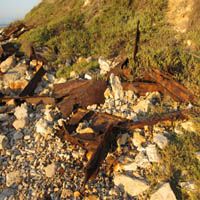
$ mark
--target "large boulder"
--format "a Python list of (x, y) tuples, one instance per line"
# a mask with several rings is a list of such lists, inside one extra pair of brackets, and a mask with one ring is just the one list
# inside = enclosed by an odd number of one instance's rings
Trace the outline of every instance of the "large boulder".
[(4, 61), (0, 64), (0, 71), (4, 73), (8, 71), (10, 68), (14, 67), (16, 63), (15, 56), (11, 56), (9, 57)]
[(156, 192), (152, 194), (150, 200), (176, 200), (176, 197), (173, 192), (171, 188), (169, 183), (164, 183)]
[(134, 178), (121, 174), (114, 176), (114, 183), (115, 185), (120, 187), (124, 189), (128, 194), (132, 196), (136, 196), (140, 194), (149, 189), (149, 185), (143, 180), (137, 179), (139, 178)]

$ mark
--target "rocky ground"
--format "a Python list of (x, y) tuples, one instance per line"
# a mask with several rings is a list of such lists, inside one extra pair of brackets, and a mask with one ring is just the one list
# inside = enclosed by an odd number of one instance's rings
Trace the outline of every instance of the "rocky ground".
[[(0, 105), (0, 200), (9, 199), (86, 199), (94, 200), (97, 199), (149, 199), (153, 200), (160, 199), (172, 200), (176, 199), (175, 194), (171, 187), (169, 182), (160, 182), (156, 189), (151, 186), (146, 178), (146, 173), (151, 171), (153, 165), (161, 162), (160, 152), (167, 148), (170, 141), (170, 131), (173, 131), (180, 135), (184, 129), (194, 131), (193, 125), (190, 121), (178, 123), (173, 127), (166, 127), (161, 124), (154, 126), (152, 132), (146, 127), (143, 129), (137, 129), (132, 133), (129, 132), (121, 134), (117, 142), (117, 150), (109, 154), (96, 179), (90, 182), (86, 185), (84, 195), (80, 191), (83, 181), (83, 169), (87, 161), (90, 156), (83, 149), (74, 146), (67, 142), (63, 143), (56, 135), (59, 126), (64, 120), (58, 108), (48, 105), (41, 104), (36, 106), (26, 103), (16, 106), (12, 100), (5, 105)], [(115, 76), (111, 74), (108, 88), (105, 93), (105, 103), (101, 105), (91, 105), (87, 108), (99, 112), (105, 112), (117, 116), (135, 121), (139, 120), (151, 115), (156, 110), (169, 111), (178, 109), (177, 104), (171, 101), (162, 101), (161, 93), (156, 92), (147, 94), (140, 98), (131, 91), (123, 91), (119, 77)], [(11, 56), (0, 64), (0, 69), (3, 74), (0, 78), (0, 91), (8, 96), (14, 96), (19, 94), (19, 93), (31, 79), (40, 64), (33, 60), (29, 60), (24, 57), (20, 59)], [(36, 95), (52, 95), (53, 84), (65, 82), (65, 80), (56, 78), (54, 71), (46, 67), (48, 71), (35, 91)], [(101, 59), (99, 62), (102, 74), (109, 70), (109, 64)], [(85, 124), (81, 124), (76, 132), (81, 133), (86, 127), (88, 132), (89, 125), (86, 121)], [(108, 169), (110, 163), (114, 163), (113, 170)], [(92, 78), (88, 74), (86, 77)], [(197, 185), (191, 185), (195, 188)]]

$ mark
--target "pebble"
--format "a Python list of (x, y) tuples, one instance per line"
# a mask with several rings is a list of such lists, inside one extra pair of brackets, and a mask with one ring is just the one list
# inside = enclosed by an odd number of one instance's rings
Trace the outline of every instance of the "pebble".
[(8, 139), (5, 135), (1, 135), (0, 133), (0, 150), (6, 149), (8, 143)]
[(15, 141), (19, 140), (23, 138), (23, 133), (21, 132), (15, 132), (13, 136), (13, 138)]
[(47, 120), (46, 120), (42, 118), (38, 120), (35, 126), (36, 128), (36, 132), (41, 134), (42, 136), (46, 137), (49, 133), (48, 124)]
[(62, 189), (61, 196), (62, 199), (66, 199), (73, 196), (73, 194), (72, 190), (68, 189)]
[(12, 171), (14, 172), (10, 172), (6, 174), (6, 185), (9, 187), (15, 183), (20, 183), (21, 181), (21, 175), (20, 171)]
[(77, 198), (81, 196), (81, 193), (79, 191), (75, 191), (74, 193), (74, 197)]
[(53, 163), (44, 168), (46, 176), (49, 178), (53, 177), (55, 175), (56, 171), (56, 165), (57, 164)]
[(18, 119), (13, 122), (13, 127), (17, 130), (23, 129), (26, 125), (26, 121), (27, 123), (26, 119)]
[(9, 119), (9, 118), (8, 114), (4, 113), (0, 114), (0, 122), (3, 122)]
[(133, 137), (132, 141), (134, 145), (134, 146), (139, 147), (144, 143), (146, 142), (146, 140), (144, 136), (142, 136), (139, 132), (135, 132), (133, 133)]
[(19, 120), (21, 119), (25, 119), (28, 118), (28, 108), (26, 103), (22, 104), (20, 104), (22, 105), (15, 108), (15, 114), (14, 112), (15, 117)]

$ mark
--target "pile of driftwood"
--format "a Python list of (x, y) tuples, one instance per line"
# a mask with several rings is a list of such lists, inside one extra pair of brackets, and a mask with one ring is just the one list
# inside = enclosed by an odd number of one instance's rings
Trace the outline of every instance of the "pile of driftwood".
[(31, 29), (29, 28), (31, 27), (28, 27), (24, 24), (20, 22), (18, 23), (11, 24), (3, 30), (0, 36), (0, 42), (2, 42), (10, 39), (17, 38), (25, 32)]
[[(160, 122), (182, 120), (187, 118), (187, 110), (177, 111), (169, 113), (164, 113), (158, 116), (155, 116), (135, 122), (108, 114), (102, 113), (97, 113), (86, 109), (88, 105), (99, 104), (104, 103), (105, 100), (104, 93), (107, 87), (107, 80), (74, 80), (59, 84), (54, 85), (54, 91), (52, 96), (34, 96), (34, 91), (46, 72), (42, 66), (36, 73), (30, 82), (18, 96), (14, 97), (8, 97), (1, 94), (0, 97), (0, 105), (12, 99), (16, 100), (17, 104), (25, 101), (35, 105), (40, 103), (45, 104), (50, 104), (58, 107), (65, 118), (69, 117), (72, 112), (74, 113), (68, 122), (64, 123), (57, 135), (63, 140), (66, 140), (87, 150), (87, 151), (94, 152), (85, 169), (85, 176), (84, 185), (91, 178), (97, 174), (98, 170), (111, 148), (116, 142), (116, 133), (122, 130), (132, 130), (146, 126), (152, 127), (154, 125)], [(195, 104), (195, 96), (185, 87), (173, 79), (171, 75), (160, 71), (156, 69), (150, 69), (144, 72), (142, 80), (135, 82), (122, 82), (123, 90), (130, 90), (139, 95), (144, 95), (148, 92), (158, 91), (164, 95), (170, 95), (175, 101)], [(92, 122), (91, 128), (94, 130), (95, 134), (87, 134), (75, 135), (73, 134), (79, 123), (85, 120)], [(123, 78), (129, 78), (131, 75), (131, 70), (125, 66), (127, 59), (125, 59), (108, 74), (113, 73)]]

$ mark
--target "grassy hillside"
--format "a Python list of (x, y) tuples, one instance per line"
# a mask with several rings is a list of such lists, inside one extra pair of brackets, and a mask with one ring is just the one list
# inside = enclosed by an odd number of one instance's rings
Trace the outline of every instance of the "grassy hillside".
[[(88, 5), (84, 5), (85, 0), (45, 0), (32, 10), (24, 19), (25, 23), (36, 27), (23, 35), (20, 39), (34, 42), (36, 46), (42, 46), (46, 45), (52, 49), (52, 54), (48, 54), (48, 59), (60, 63), (64, 62), (68, 58), (75, 60), (81, 56), (83, 57), (92, 56), (96, 57), (100, 56), (111, 57), (115, 56), (121, 53), (125, 54), (132, 58), (137, 21), (140, 20), (141, 37), (139, 55), (138, 53), (139, 65), (136, 70), (142, 67), (148, 67), (152, 66), (164, 69), (174, 74), (182, 81), (187, 81), (195, 86), (200, 84), (200, 79), (198, 75), (200, 71), (198, 64), (200, 60), (198, 55), (200, 47), (200, 40), (198, 36), (200, 32), (197, 19), (199, 11), (198, 5), (191, 15), (191, 24), (188, 33), (179, 34), (167, 23), (166, 14), (168, 11), (168, 0), (97, 0), (91, 1)], [(192, 41), (191, 47), (186, 46), (188, 39)], [(53, 54), (55, 49), (57, 49), (57, 55)]]

